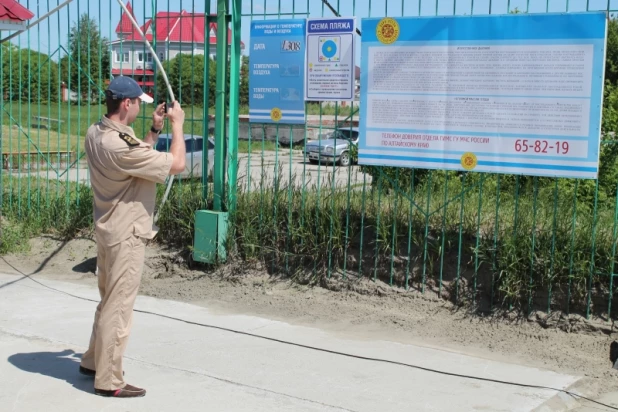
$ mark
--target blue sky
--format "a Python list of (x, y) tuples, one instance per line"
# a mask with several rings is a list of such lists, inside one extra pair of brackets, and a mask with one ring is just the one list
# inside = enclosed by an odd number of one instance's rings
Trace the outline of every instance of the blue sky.
[[(331, 5), (343, 16), (356, 16), (358, 25), (364, 17), (403, 16), (417, 16), (481, 14), (502, 14), (517, 7), (521, 10), (532, 12), (561, 12), (568, 11), (603, 10), (607, 9), (618, 10), (618, 0), (329, 0)], [(120, 18), (121, 9), (116, 0), (104, 0), (101, 6), (95, 3), (89, 4), (88, 0), (74, 0), (71, 4), (36, 27), (14, 39), (13, 43), (51, 54), (61, 45), (66, 45), (70, 24), (76, 21), (79, 15), (88, 12), (99, 25), (103, 36), (116, 40), (114, 30)], [(323, 5), (322, 0), (243, 0), (242, 9), (242, 39), (248, 47), (249, 41), (249, 28), (252, 14), (254, 19), (276, 19), (280, 13), (282, 18), (327, 17), (333, 16), (331, 11)], [(145, 20), (151, 17), (154, 4), (158, 11), (179, 11), (183, 9), (189, 11), (204, 12), (206, 2), (193, 0), (136, 0), (132, 2), (138, 23), (143, 24)], [(65, 0), (18, 0), (36, 14), (33, 21)], [(211, 13), (216, 11), (216, 0), (211, 0)]]

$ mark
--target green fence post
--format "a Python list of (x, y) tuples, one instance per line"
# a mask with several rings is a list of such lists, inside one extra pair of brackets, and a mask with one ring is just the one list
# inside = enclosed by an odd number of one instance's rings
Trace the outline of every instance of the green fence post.
[[(229, 210), (229, 204), (224, 205), (226, 160), (227, 151), (226, 144), (226, 112), (228, 97), (227, 91), (228, 45), (228, 0), (217, 0), (217, 62), (215, 128), (214, 191), (214, 210), (199, 210), (195, 211), (194, 232), (194, 245), (193, 260), (201, 262), (212, 263), (221, 262), (227, 260), (227, 248), (229, 221), (228, 212), (223, 209)], [(234, 120), (230, 119), (230, 129), (237, 129), (235, 139), (237, 140), (238, 105), (237, 101), (230, 104), (233, 113), (236, 118), (234, 127)], [(232, 152), (237, 151), (237, 144), (232, 144), (230, 148)], [(240, 10), (236, 2), (233, 6), (239, 15)], [(238, 95), (238, 84), (232, 91)], [(238, 56), (240, 43), (238, 37), (238, 51), (234, 49)], [(235, 169), (236, 165), (232, 162), (229, 167)], [(239, 71), (237, 67), (235, 76), (239, 77)], [(238, 23), (241, 16), (237, 16)], [(207, 116), (204, 121), (209, 122)], [(235, 33), (237, 38), (240, 33)], [(230, 130), (230, 135), (234, 133)], [(236, 184), (234, 176), (234, 185)]]
[(230, 94), (229, 139), (228, 154), (229, 158), (228, 169), (228, 205), (227, 209), (229, 213), (234, 213), (236, 208), (237, 196), (238, 143), (239, 131), (239, 114), (240, 80), (240, 72), (242, 63), (241, 48), (241, 18), (242, 0), (232, 0), (231, 56), (230, 67)]
[[(204, 51), (205, 55), (204, 59), (203, 80), (203, 93), (204, 97), (203, 106), (203, 131), (202, 129), (205, 147), (209, 147), (207, 141), (210, 136), (210, 116), (209, 112), (210, 102), (210, 48), (210, 37), (209, 32), (211, 20), (211, 10), (210, 1), (206, 1), (205, 4), (204, 31), (206, 38), (206, 33), (208, 33), (207, 39), (204, 39)], [(202, 199), (207, 202), (208, 196), (208, 176), (209, 166), (208, 151), (203, 149), (202, 154)]]
[(228, 41), (227, 26), (228, 0), (217, 0), (217, 68), (216, 91), (215, 128), (214, 192), (214, 211), (223, 211), (223, 201), (225, 190), (225, 172), (226, 150), (226, 114), (227, 92), (226, 76), (228, 61)]

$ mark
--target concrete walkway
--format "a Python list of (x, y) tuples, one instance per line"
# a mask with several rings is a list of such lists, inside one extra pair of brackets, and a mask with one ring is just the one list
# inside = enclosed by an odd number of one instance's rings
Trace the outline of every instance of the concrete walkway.
[[(135, 307), (137, 311), (124, 365), (127, 382), (147, 389), (147, 397), (127, 400), (103, 398), (93, 395), (92, 380), (77, 374), (78, 361), (87, 344), (98, 295), (94, 288), (79, 284), (0, 274), (0, 411), (184, 411), (496, 411), (538, 411), (551, 400), (554, 410), (567, 409), (570, 397), (548, 390), (539, 390), (444, 375), (403, 366), (337, 355), (219, 329), (224, 328), (361, 356), (385, 359), (454, 373), (565, 389), (575, 383), (579, 378), (512, 364), (502, 363), (435, 349), (389, 342), (347, 339), (315, 329), (299, 327), (255, 317), (218, 315), (203, 307), (140, 296)], [(186, 322), (197, 322), (214, 326), (205, 327)]]

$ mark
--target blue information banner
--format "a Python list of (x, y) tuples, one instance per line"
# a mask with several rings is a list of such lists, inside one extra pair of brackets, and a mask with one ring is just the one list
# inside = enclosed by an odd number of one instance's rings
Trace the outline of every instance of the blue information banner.
[(362, 19), (361, 94), (359, 164), (576, 178), (598, 178), (607, 16), (605, 12), (558, 14), (515, 14), (495, 16), (477, 16)]
[(250, 122), (261, 123), (305, 124), (304, 78), (305, 74), (305, 41), (306, 19), (283, 19), (281, 20), (263, 20), (251, 22), (251, 31), (249, 67), (249, 102), (250, 110), (249, 114)]

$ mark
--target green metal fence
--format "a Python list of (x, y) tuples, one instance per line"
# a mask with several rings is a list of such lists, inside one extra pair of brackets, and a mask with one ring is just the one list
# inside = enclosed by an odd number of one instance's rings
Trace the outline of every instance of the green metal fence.
[[(307, 124), (303, 127), (260, 125), (248, 123), (248, 50), (240, 50), (240, 40), (247, 47), (249, 22), (254, 19), (331, 16), (336, 15), (362, 17), (565, 12), (604, 10), (611, 12), (618, 7), (607, 0), (501, 0), (243, 0), (202, 2), (138, 1), (131, 4), (137, 21), (153, 34), (153, 42), (177, 96), (187, 113), (185, 133), (213, 138), (215, 145), (213, 158), (204, 150), (188, 160), (202, 174), (178, 179), (161, 216), (161, 239), (181, 248), (191, 246), (193, 211), (204, 208), (231, 211), (232, 227), (229, 248), (236, 258), (305, 282), (368, 279), (405, 290), (417, 290), (481, 310), (510, 309), (576, 312), (612, 320), (618, 219), (618, 152), (613, 133), (618, 125), (618, 95), (615, 89), (616, 69), (608, 70), (603, 124), (602, 165), (598, 181), (387, 168), (311, 164), (304, 151), (308, 140), (319, 140), (335, 129), (351, 131), (358, 125), (358, 104), (307, 104)], [(76, 0), (44, 22), (3, 44), (0, 53), (3, 103), (0, 110), (2, 166), (0, 176), (5, 250), (26, 235), (49, 229), (68, 236), (90, 226), (91, 212), (88, 173), (83, 154), (83, 140), (87, 127), (106, 112), (100, 100), (107, 80), (124, 71), (137, 77), (159, 101), (166, 99), (166, 86), (139, 38), (119, 40), (116, 28), (121, 19), (120, 7), (112, 0), (95, 5), (85, 0)], [(61, 3), (24, 1), (22, 5), (41, 16)], [(618, 32), (612, 21), (608, 46), (608, 62), (618, 56)], [(147, 132), (152, 107), (146, 107), (134, 127), (139, 137)], [(187, 36), (180, 55), (175, 35)], [(171, 37), (166, 34), (184, 27)]]

